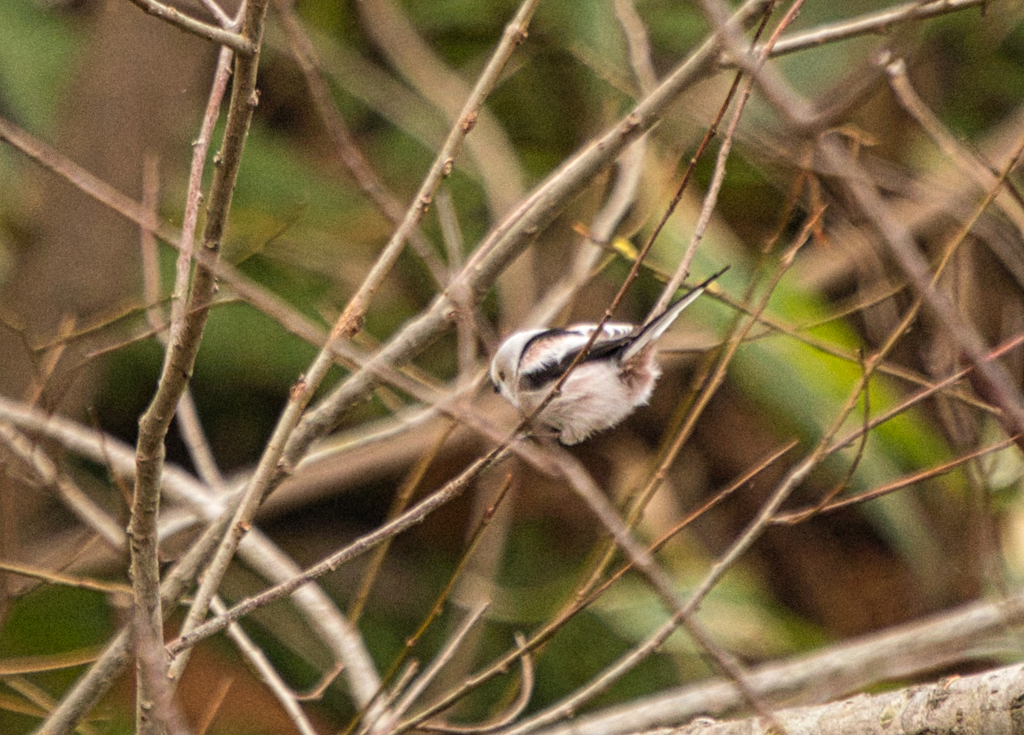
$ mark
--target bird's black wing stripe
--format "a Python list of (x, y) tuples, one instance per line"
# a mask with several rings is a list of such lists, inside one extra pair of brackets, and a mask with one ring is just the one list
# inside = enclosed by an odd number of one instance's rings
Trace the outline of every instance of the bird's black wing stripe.
[[(542, 365), (536, 370), (521, 374), (520, 379), (523, 387), (529, 390), (537, 390), (558, 380), (568, 369), (583, 348), (568, 351), (560, 360)], [(584, 359), (583, 363), (613, 358), (622, 352), (632, 341), (632, 335), (619, 338), (595, 344)]]
[[(557, 379), (564, 370), (559, 362), (543, 364), (532, 372), (519, 373), (520, 388), (535, 390)], [(560, 328), (551, 328), (532, 337), (523, 347), (520, 359), (529, 352), (531, 346), (538, 341), (553, 336), (564, 334), (568, 334), (568, 330)], [(573, 356), (579, 351), (574, 351)]]
[(622, 337), (597, 343), (592, 348), (588, 355), (584, 358), (584, 362), (588, 362), (606, 359), (619, 356), (634, 340), (635, 336), (631, 334)]
[(523, 387), (529, 390), (537, 390), (557, 380), (565, 371), (579, 353), (580, 348), (567, 353), (560, 360), (543, 364), (531, 372), (521, 373), (520, 378)]

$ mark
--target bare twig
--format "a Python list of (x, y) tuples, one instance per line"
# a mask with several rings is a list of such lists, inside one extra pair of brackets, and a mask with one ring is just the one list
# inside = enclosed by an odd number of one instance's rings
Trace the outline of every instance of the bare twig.
[(35, 579), (51, 584), (67, 586), (110, 594), (118, 594), (125, 595), (130, 594), (131, 590), (127, 585), (74, 576), (55, 571), (34, 568), (27, 565), (4, 561), (0, 561), (0, 569), (8, 572)]
[(409, 710), (424, 691), (434, 680), (444, 666), (453, 658), (459, 647), (468, 635), (471, 629), (477, 625), (487, 608), (488, 603), (481, 603), (470, 611), (457, 630), (453, 632), (442, 649), (422, 672), (405, 690), (389, 711), (390, 721), (382, 719), (374, 723), (370, 733), (385, 733), (391, 730), (395, 722)]
[[(290, 0), (278, 0), (276, 7), (281, 24), (287, 36), (291, 51), (303, 74), (313, 102), (324, 125), (338, 152), (340, 158), (359, 188), (392, 223), (399, 225), (406, 214), (396, 195), (392, 194), (359, 149), (350, 133), (347, 125), (334, 104), (330, 90), (320, 70), (320, 65), (312, 41), (294, 12), (294, 2)], [(439, 285), (445, 284), (443, 271), (430, 244), (417, 226), (408, 231), (408, 237), (415, 250)]]
[(812, 507), (778, 514), (772, 519), (772, 523), (790, 525), (802, 522), (817, 515), (835, 511), (875, 499), (909, 486), (916, 485), (934, 477), (942, 476), (967, 463), (993, 452), (999, 451), (1016, 443), (1019, 437), (1011, 437), (968, 453), (951, 461), (939, 465), (910, 475), (857, 495), (839, 500), (831, 500), (836, 493), (826, 496), (823, 501)]
[(899, 24), (941, 16), (976, 7), (984, 9), (987, 0), (931, 0), (926, 2), (909, 2), (899, 6), (835, 23), (820, 26), (812, 30), (796, 33), (782, 38), (776, 43), (771, 56), (779, 56), (822, 46), (824, 44), (866, 35), (883, 35)]
[(519, 689), (516, 699), (505, 711), (490, 721), (473, 725), (453, 725), (434, 720), (421, 723), (417, 729), (430, 732), (439, 732), (451, 735), (478, 735), (494, 732), (512, 723), (526, 708), (533, 690), (534, 680), (534, 669), (530, 653), (526, 646), (526, 640), (521, 634), (517, 633), (515, 639), (520, 651), (519, 659), (521, 666)]
[[(432, 447), (419, 459), (410, 472), (403, 480), (395, 495), (388, 513), (389, 521), (405, 510), (407, 506), (431, 465), (436, 459), (444, 443), (449, 437), (454, 424), (450, 424), (448, 428), (441, 432)], [(386, 541), (377, 548), (367, 564), (360, 583), (354, 596), (354, 601), (349, 608), (348, 617), (355, 624), (359, 621), (365, 604), (391, 546), (390, 541)]]
[[(389, 667), (384, 681), (390, 681), (397, 676), (400, 680), (399, 673), (423, 637), (445, 609), (456, 587), (462, 579), (474, 555), (485, 537), (485, 533), (507, 495), (512, 481), (511, 474), (504, 479), (495, 499), (484, 513), (467, 544), (461, 558), (449, 577), (448, 581), (436, 597), (434, 603), (411, 636), (407, 637), (402, 650)], [(353, 732), (365, 713), (360, 713), (345, 732)], [(397, 682), (392, 688), (396, 693), (404, 689), (405, 685)]]
[[(249, 662), (253, 669), (281, 705), (301, 735), (316, 735), (316, 730), (309, 721), (295, 694), (282, 679), (265, 654), (251, 639), (239, 625), (233, 624), (226, 629), (228, 635)], [(218, 615), (227, 609), (220, 597), (215, 597), (210, 607)]]
[[(861, 427), (842, 438), (836, 439), (828, 450), (832, 452), (848, 446), (858, 439), (863, 431), (868, 431), (881, 424), (905, 412), (909, 408), (920, 403), (930, 397), (938, 394), (967, 376), (974, 369), (973, 365), (963, 369), (959, 370), (910, 396), (888, 410), (879, 414), (872, 418)], [(1024, 341), (1024, 335), (1019, 335), (992, 350), (988, 355), (988, 359), (995, 359), (1020, 346)]]
[(167, 645), (168, 653), (177, 655), (204, 639), (224, 629), (226, 625), (275, 600), (287, 596), (318, 577), (336, 569), (341, 565), (372, 549), (379, 544), (410, 527), (423, 521), (431, 512), (461, 495), (481, 472), (505, 458), (510, 450), (499, 448), (473, 463), (456, 478), (399, 516), (289, 580), (230, 608), (225, 614), (218, 616), (182, 635)]
[(153, 0), (130, 0), (147, 13), (155, 16), (184, 31), (229, 48), (242, 56), (253, 57), (258, 53), (259, 42), (243, 32), (237, 33), (204, 23), (184, 14), (175, 8)]

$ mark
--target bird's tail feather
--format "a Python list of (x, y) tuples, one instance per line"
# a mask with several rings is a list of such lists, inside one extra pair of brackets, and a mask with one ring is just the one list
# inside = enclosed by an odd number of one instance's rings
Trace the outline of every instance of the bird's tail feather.
[(622, 361), (627, 361), (639, 353), (647, 346), (657, 339), (668, 329), (678, 316), (704, 292), (708, 286), (728, 270), (728, 266), (722, 269), (692, 289), (686, 294), (671, 304), (659, 315), (645, 325), (629, 347), (622, 355)]

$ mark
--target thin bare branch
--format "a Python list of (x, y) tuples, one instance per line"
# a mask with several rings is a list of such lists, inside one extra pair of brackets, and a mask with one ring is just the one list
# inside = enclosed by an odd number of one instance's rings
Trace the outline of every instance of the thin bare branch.
[(502, 713), (490, 721), (474, 725), (453, 725), (435, 720), (428, 721), (420, 724), (417, 729), (425, 731), (447, 733), (451, 735), (480, 735), (497, 731), (511, 724), (525, 709), (529, 702), (533, 689), (535, 679), (534, 668), (531, 655), (526, 646), (526, 640), (522, 634), (516, 633), (515, 639), (520, 651), (519, 659), (521, 667), (519, 690), (515, 701)]
[(771, 55), (778, 56), (819, 47), (825, 44), (866, 35), (887, 35), (892, 28), (901, 24), (950, 14), (976, 7), (983, 10), (988, 0), (931, 0), (926, 2), (909, 2), (899, 6), (831, 24), (821, 25), (809, 31), (796, 33), (780, 39), (775, 45)]
[(259, 42), (243, 33), (238, 33), (205, 23), (186, 15), (177, 9), (154, 0), (130, 0), (145, 12), (159, 18), (181, 30), (229, 48), (243, 56), (252, 57), (258, 53)]
[(1016, 443), (1020, 437), (1011, 437), (968, 453), (953, 460), (861, 493), (851, 497), (836, 501), (831, 500), (834, 495), (827, 496), (824, 501), (810, 508), (777, 514), (772, 520), (773, 523), (788, 525), (802, 522), (820, 514), (831, 512), (873, 500), (896, 491), (948, 473), (967, 463), (993, 452), (999, 451)]
[(481, 107), (490, 94), (507, 62), (515, 50), (526, 38), (527, 30), (538, 0), (524, 0), (515, 16), (506, 27), (502, 39), (465, 102), (445, 142), (432, 163), (403, 219), (358, 290), (352, 297), (332, 331), (332, 336), (349, 337), (361, 330), (370, 299), (394, 264), (410, 232), (415, 228), (430, 205), (441, 181), (450, 174), (462, 142), (474, 127)]
[[(359, 188), (393, 224), (399, 225), (405, 217), (405, 211), (399, 200), (387, 187), (357, 146), (344, 119), (335, 106), (331, 92), (321, 72), (321, 66), (312, 41), (294, 12), (294, 0), (279, 0), (275, 5), (293, 55), (303, 74), (314, 105), (344, 165)], [(409, 241), (438, 284), (444, 286), (444, 272), (431, 245), (418, 227), (413, 227), (408, 234)]]
[[(468, 568), (473, 556), (483, 541), (486, 531), (506, 497), (512, 483), (512, 478), (509, 474), (504, 480), (490, 507), (485, 511), (467, 544), (462, 556), (445, 585), (436, 597), (433, 605), (423, 618), (418, 627), (405, 641), (402, 651), (391, 664), (384, 678), (386, 682), (395, 681), (390, 694), (382, 689), (380, 695), (388, 697), (388, 707), (408, 683), (401, 680), (409, 668), (406, 664), (413, 652), (416, 647), (433, 624), (447, 607), (453, 593)], [(361, 712), (346, 731), (351, 733), (367, 713)]]
[(460, 496), (480, 473), (505, 458), (510, 450), (499, 448), (473, 463), (456, 478), (399, 516), (289, 580), (260, 594), (235, 605), (226, 612), (183, 634), (166, 646), (170, 655), (178, 655), (200, 641), (224, 629), (226, 625), (273, 601), (289, 595), (318, 577), (336, 569), (341, 565), (374, 548), (379, 544), (412, 526), (421, 522), (433, 511)]
[(35, 568), (28, 565), (4, 561), (0, 561), (0, 569), (8, 572), (35, 579), (51, 584), (66, 586), (110, 594), (117, 594), (126, 595), (132, 591), (128, 585), (112, 582), (108, 582), (70, 575), (60, 572)]
[[(442, 447), (449, 438), (453, 424), (441, 432), (432, 447), (418, 460), (397, 490), (388, 513), (389, 521), (404, 511), (431, 465), (436, 459)], [(384, 542), (376, 549), (368, 562), (348, 613), (349, 620), (354, 624), (358, 623), (364, 607), (383, 564), (391, 544), (390, 540)]]
[(375, 722), (370, 733), (385, 733), (391, 730), (395, 722), (405, 714), (433, 681), (444, 667), (455, 655), (458, 649), (470, 632), (479, 622), (488, 607), (488, 603), (481, 603), (469, 612), (465, 619), (449, 638), (442, 649), (416, 679), (410, 683), (401, 696), (389, 711), (390, 720), (384, 719)]
[[(312, 725), (299, 703), (296, 695), (283, 680), (265, 654), (252, 640), (238, 624), (228, 625), (227, 633), (249, 663), (260, 679), (267, 687), (285, 711), (300, 735), (317, 735), (317, 731)], [(210, 608), (217, 614), (224, 612), (227, 608), (219, 597), (215, 597)]]

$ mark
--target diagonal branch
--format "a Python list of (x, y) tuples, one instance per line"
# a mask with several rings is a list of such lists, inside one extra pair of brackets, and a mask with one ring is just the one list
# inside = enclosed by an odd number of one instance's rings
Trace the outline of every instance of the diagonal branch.
[[(612, 165), (625, 148), (658, 122), (665, 109), (685, 90), (717, 70), (719, 43), (717, 35), (711, 37), (630, 112), (603, 135), (582, 150), (557, 170), (498, 226), (478, 248), (448, 289), (437, 297), (429, 309), (402, 329), (361, 369), (356, 372), (319, 404), (305, 415), (290, 438), (282, 456), (284, 470), (294, 466), (305, 453), (312, 442), (332, 429), (345, 411), (376, 384), (379, 365), (399, 365), (405, 363), (445, 329), (462, 301), (451, 294), (466, 294), (475, 303), (481, 300), (498, 276), (558, 214), (567, 203), (590, 183), (594, 175)], [(737, 13), (734, 22), (739, 26), (762, 9), (768, 0), (748, 0)]]
[(154, 0), (131, 0), (134, 4), (147, 13), (159, 18), (183, 31), (214, 42), (231, 49), (243, 57), (257, 57), (259, 40), (246, 35), (244, 31), (240, 33), (210, 25), (186, 15), (177, 9)]
[(462, 143), (475, 125), (482, 105), (493, 89), (514, 50), (525, 40), (528, 26), (539, 0), (524, 0), (516, 15), (506, 27), (502, 39), (463, 106), (446, 139), (406, 212), (404, 217), (359, 289), (352, 297), (332, 331), (332, 335), (349, 337), (361, 330), (369, 300), (396, 261), (407, 238), (417, 226), (432, 202), (438, 186), (451, 172)]

